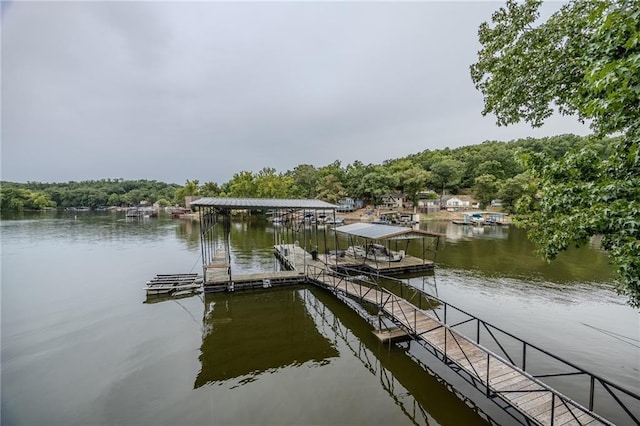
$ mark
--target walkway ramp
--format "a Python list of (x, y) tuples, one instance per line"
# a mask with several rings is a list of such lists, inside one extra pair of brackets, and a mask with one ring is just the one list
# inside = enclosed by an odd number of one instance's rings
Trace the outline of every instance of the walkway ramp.
[(316, 283), (335, 292), (342, 293), (374, 304), (412, 337), (429, 345), (444, 356), (445, 360), (463, 370), (480, 383), (489, 397), (499, 397), (536, 424), (545, 425), (611, 425), (606, 420), (541, 382), (537, 379), (447, 326), (427, 312), (419, 309), (409, 302), (389, 292), (350, 281), (346, 277), (334, 275), (318, 269), (318, 273), (310, 276)]

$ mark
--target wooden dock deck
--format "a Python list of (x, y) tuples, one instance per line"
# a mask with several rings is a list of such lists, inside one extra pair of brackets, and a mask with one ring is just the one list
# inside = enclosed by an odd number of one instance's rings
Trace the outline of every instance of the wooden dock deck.
[(217, 292), (276, 287), (284, 285), (299, 284), (305, 282), (305, 277), (302, 271), (283, 271), (261, 272), (246, 274), (230, 274), (230, 265), (226, 259), (226, 255), (223, 249), (218, 249), (212, 263), (205, 266), (205, 278), (203, 287), (205, 292)]
[(144, 288), (148, 295), (170, 295), (181, 292), (190, 291), (197, 291), (201, 288), (203, 280), (202, 277), (194, 273), (189, 273), (187, 274), (158, 274), (151, 280), (147, 282), (147, 286)]
[(274, 272), (264, 272), (249, 274), (232, 275), (230, 282), (228, 275), (220, 276), (207, 280), (204, 284), (204, 289), (205, 293), (266, 288), (305, 283), (305, 277), (302, 272), (294, 271), (278, 271)]
[(311, 254), (295, 244), (282, 244), (274, 246), (274, 252), (286, 271), (277, 271), (246, 274), (230, 274), (230, 266), (223, 248), (217, 251), (212, 262), (204, 267), (204, 292), (234, 291), (239, 289), (266, 288), (273, 286), (303, 283), (306, 278), (305, 268), (310, 267), (326, 269), (339, 270), (348, 268), (378, 274), (394, 274), (429, 270), (433, 268), (433, 263), (409, 256), (398, 262), (382, 262), (378, 263), (363, 259), (355, 259), (351, 256), (337, 257), (331, 255), (319, 254), (315, 260)]
[(315, 277), (308, 277), (323, 287), (375, 304), (414, 338), (422, 341), (444, 355), (446, 361), (454, 364), (481, 383), (487, 390), (487, 396), (500, 398), (537, 424), (546, 425), (611, 425), (607, 421), (546, 385), (495, 354), (472, 341), (444, 324), (430, 314), (419, 309), (409, 302), (394, 295), (361, 285), (329, 274), (324, 271)]

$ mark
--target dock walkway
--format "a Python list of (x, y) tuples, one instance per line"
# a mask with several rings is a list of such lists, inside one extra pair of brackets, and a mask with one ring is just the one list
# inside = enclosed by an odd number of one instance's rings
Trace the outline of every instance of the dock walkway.
[(212, 262), (205, 266), (205, 279), (203, 285), (205, 292), (213, 292), (232, 291), (244, 289), (269, 288), (276, 286), (304, 283), (305, 279), (302, 271), (279, 271), (232, 275), (230, 273), (230, 266), (226, 258), (226, 254), (224, 249), (219, 249), (216, 253)]
[(541, 382), (537, 379), (479, 345), (447, 326), (427, 312), (421, 310), (407, 301), (393, 294), (355, 283), (344, 278), (332, 275), (325, 270), (316, 269), (317, 275), (308, 277), (322, 287), (338, 292), (375, 304), (407, 332), (410, 336), (427, 344), (444, 356), (445, 361), (456, 365), (478, 381), (487, 391), (487, 396), (500, 398), (528, 418), (542, 425), (611, 425), (607, 421)]

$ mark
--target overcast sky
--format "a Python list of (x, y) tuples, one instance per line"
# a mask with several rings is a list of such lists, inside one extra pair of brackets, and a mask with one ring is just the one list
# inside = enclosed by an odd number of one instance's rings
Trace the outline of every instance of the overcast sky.
[(268, 165), (283, 173), (299, 164), (322, 166), (339, 159), (344, 167), (356, 160), (372, 164), (422, 151), (531, 136), (538, 137), (565, 133), (588, 134), (588, 129), (572, 118), (555, 117), (539, 130), (524, 125), (498, 129), (492, 117), (482, 117), (483, 98), (473, 85), (468, 72), (478, 53), (477, 29), (502, 3), (480, 2), (330, 2), (88, 2), (3, 2), (2, 19), (2, 81), (1, 176), (3, 180), (52, 182), (107, 178), (152, 179), (183, 184), (187, 178), (224, 183), (240, 170), (255, 172)]

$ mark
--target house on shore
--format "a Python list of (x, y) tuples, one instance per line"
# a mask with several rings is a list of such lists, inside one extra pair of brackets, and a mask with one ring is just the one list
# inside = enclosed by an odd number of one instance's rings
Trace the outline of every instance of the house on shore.
[(382, 197), (382, 206), (386, 208), (391, 210), (396, 209), (403, 209), (408, 201), (404, 193), (397, 192), (395, 193), (391, 193), (387, 194)]
[(470, 196), (466, 195), (446, 195), (441, 198), (440, 203), (441, 209), (453, 212), (458, 211), (472, 209), (479, 209), (479, 202)]

